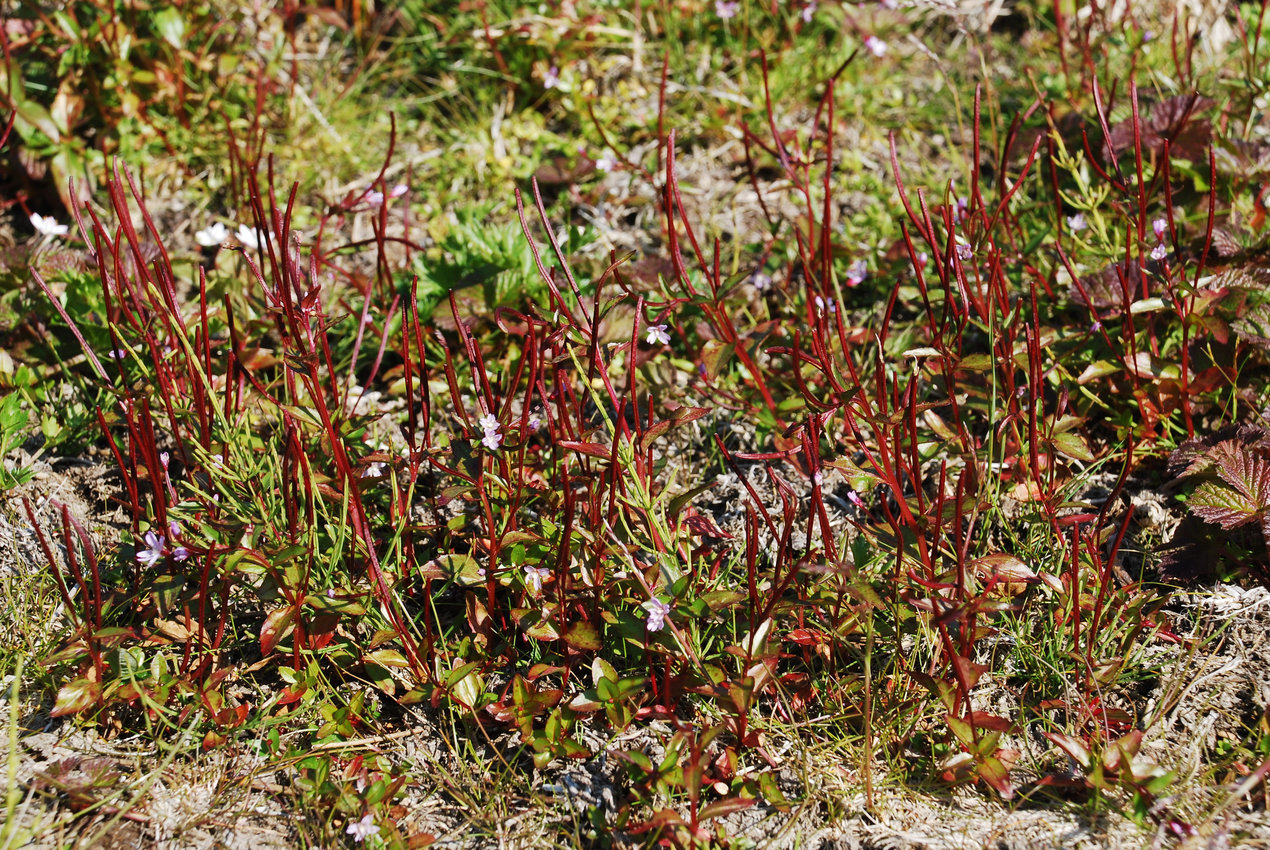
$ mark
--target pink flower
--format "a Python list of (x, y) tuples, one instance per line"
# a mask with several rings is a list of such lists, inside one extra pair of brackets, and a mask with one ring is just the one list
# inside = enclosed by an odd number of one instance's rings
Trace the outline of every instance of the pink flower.
[(165, 538), (152, 530), (145, 533), (144, 540), (148, 547), (136, 552), (136, 559), (145, 566), (152, 567), (159, 563), (164, 558)]
[(501, 426), (497, 418), (492, 414), (486, 414), (479, 419), (478, 423), (481, 427), (484, 433), (482, 442), (490, 451), (494, 451), (498, 450), (503, 439), (501, 432)]
[(360, 843), (364, 842), (367, 838), (377, 835), (380, 829), (374, 822), (373, 816), (368, 812), (362, 819), (349, 823), (346, 833), (353, 837), (356, 842)]
[(647, 627), (650, 632), (658, 631), (662, 629), (666, 618), (669, 614), (672, 606), (655, 598), (642, 604), (647, 613)]
[(716, 0), (715, 7), (716, 13), (720, 19), (727, 20), (735, 17), (739, 10), (740, 5), (739, 0)]
[(888, 46), (885, 42), (873, 35), (869, 35), (865, 40), (864, 45), (875, 57), (880, 58), (886, 53)]
[(558, 66), (552, 65), (544, 75), (543, 82), (544, 89), (552, 89), (558, 86), (560, 82)]
[(804, 23), (810, 23), (812, 20), (818, 5), (816, 1), (812, 0), (802, 9), (801, 16)]
[(656, 324), (648, 326), (646, 334), (646, 341), (648, 345), (653, 345), (657, 344), (664, 345), (669, 344), (671, 340), (667, 330), (668, 326), (665, 324)]
[(1162, 243), (1156, 245), (1150, 253), (1150, 259), (1158, 261), (1164, 259), (1168, 253), (1166, 246)]
[(1165, 232), (1167, 228), (1167, 221), (1163, 218), (1158, 218), (1153, 221), (1152, 226), (1154, 232), (1158, 240), (1163, 240)]
[(544, 567), (538, 567), (526, 565), (524, 569), (526, 583), (533, 593), (537, 594), (541, 592), (544, 581), (550, 577), (550, 570)]
[(866, 278), (868, 274), (867, 265), (863, 259), (859, 259), (848, 271), (846, 277), (846, 281), (849, 286), (855, 287), (862, 283)]
[(1085, 216), (1079, 212), (1065, 219), (1069, 229), (1073, 232), (1078, 232), (1087, 228), (1087, 222)]

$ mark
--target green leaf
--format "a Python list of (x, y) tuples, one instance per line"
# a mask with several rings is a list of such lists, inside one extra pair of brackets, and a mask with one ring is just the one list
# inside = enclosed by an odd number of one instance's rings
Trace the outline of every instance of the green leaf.
[(167, 6), (153, 16), (152, 20), (158, 34), (171, 46), (178, 49), (182, 47), (184, 40), (185, 22), (178, 9), (172, 6)]
[(564, 636), (566, 643), (575, 648), (590, 651), (598, 651), (602, 645), (601, 637), (597, 628), (589, 622), (580, 620), (569, 627)]

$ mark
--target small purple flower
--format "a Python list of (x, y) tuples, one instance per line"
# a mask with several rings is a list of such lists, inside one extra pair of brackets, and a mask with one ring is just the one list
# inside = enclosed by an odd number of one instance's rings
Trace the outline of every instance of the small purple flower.
[(557, 87), (560, 83), (558, 66), (552, 65), (544, 75), (542, 84), (544, 89), (552, 89)]
[(1069, 229), (1073, 233), (1081, 231), (1087, 228), (1087, 222), (1083, 213), (1078, 212), (1066, 218), (1066, 222)]
[(144, 540), (148, 547), (136, 552), (136, 559), (145, 566), (152, 567), (159, 563), (164, 558), (165, 538), (152, 530), (145, 533)]
[(1090, 327), (1090, 332), (1095, 333), (1100, 332), (1103, 328), (1101, 321), (1095, 320)]
[(501, 432), (501, 427), (496, 417), (492, 414), (485, 414), (478, 421), (484, 432), (482, 442), (489, 450), (494, 451), (498, 450), (503, 439)]
[(810, 23), (817, 9), (818, 5), (816, 1), (812, 0), (803, 7), (801, 14), (801, 17), (804, 23)]
[(537, 413), (531, 413), (527, 420), (526, 426), (529, 431), (537, 431), (542, 425), (542, 421), (540, 417)]
[(162, 466), (165, 471), (167, 471), (169, 467), (170, 459), (170, 454), (165, 451), (159, 454), (159, 458)]
[(818, 311), (832, 313), (836, 312), (836, 307), (833, 298), (825, 298), (820, 295), (816, 295), (814, 300)]
[(605, 173), (612, 171), (616, 164), (615, 160), (606, 153), (596, 160), (595, 161), (595, 166), (598, 171)]
[(888, 46), (886, 43), (874, 35), (870, 35), (865, 40), (864, 45), (872, 54), (875, 58), (880, 58), (886, 53)]
[(671, 340), (667, 330), (668, 326), (665, 324), (651, 324), (646, 331), (646, 343), (649, 345), (664, 345), (669, 344)]
[(373, 816), (368, 812), (362, 819), (349, 823), (346, 833), (354, 838), (356, 842), (360, 843), (364, 842), (367, 838), (377, 835), (380, 830), (379, 826), (374, 823)]
[(859, 509), (865, 509), (865, 504), (859, 493), (854, 490), (850, 490), (847, 495), (848, 500)]
[(971, 260), (973, 256), (973, 251), (969, 243), (958, 237), (956, 241), (956, 253), (959, 259), (963, 262), (967, 262)]
[(1150, 253), (1150, 259), (1157, 261), (1162, 260), (1167, 256), (1168, 250), (1164, 244), (1162, 243), (1156, 245)]
[(854, 287), (860, 285), (866, 278), (868, 274), (867, 265), (863, 259), (859, 259), (848, 271), (846, 277), (846, 281), (848, 285)]
[(929, 257), (926, 252), (920, 252), (917, 259), (919, 269), (924, 269), (928, 263)]
[(716, 0), (715, 7), (716, 13), (720, 19), (727, 20), (736, 16), (739, 10), (740, 5), (739, 0)]
[(550, 570), (544, 567), (538, 567), (526, 565), (524, 569), (526, 583), (535, 595), (541, 592), (544, 581), (550, 577)]
[(409, 192), (409, 187), (405, 184), (396, 184), (391, 190), (389, 194), (389, 198), (398, 198)]
[(665, 623), (665, 619), (669, 615), (672, 606), (658, 599), (653, 599), (642, 604), (647, 613), (647, 627), (650, 632), (658, 631), (662, 629)]
[(766, 291), (771, 286), (772, 282), (771, 276), (760, 270), (755, 272), (751, 277), (750, 281), (754, 288), (760, 292)]
[(1162, 241), (1168, 224), (1165, 218), (1157, 218), (1152, 222), (1152, 227), (1157, 239)]
[(363, 197), (368, 204), (373, 207), (378, 207), (382, 205), (384, 201), (384, 196), (382, 192), (372, 190), (368, 190)]

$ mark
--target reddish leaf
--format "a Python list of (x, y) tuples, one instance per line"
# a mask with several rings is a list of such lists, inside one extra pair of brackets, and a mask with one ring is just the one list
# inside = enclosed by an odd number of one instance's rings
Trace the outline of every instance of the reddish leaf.
[(102, 692), (101, 683), (81, 677), (69, 682), (60, 688), (57, 695), (54, 708), (49, 714), (54, 717), (77, 714), (86, 710), (98, 704), (101, 698)]
[(698, 821), (705, 821), (724, 816), (747, 809), (756, 802), (756, 798), (731, 797), (723, 799), (708, 805), (699, 811)]
[(268, 614), (261, 628), (260, 637), (261, 654), (267, 656), (272, 652), (279, 641), (291, 632), (294, 624), (295, 608), (288, 605), (288, 607), (276, 609)]
[(577, 451), (584, 454), (601, 458), (606, 459), (610, 458), (610, 447), (599, 443), (561, 440), (557, 444), (562, 448)]
[(601, 649), (602, 643), (600, 634), (596, 627), (589, 622), (580, 620), (569, 627), (564, 636), (566, 643), (575, 648), (590, 651), (597, 651)]

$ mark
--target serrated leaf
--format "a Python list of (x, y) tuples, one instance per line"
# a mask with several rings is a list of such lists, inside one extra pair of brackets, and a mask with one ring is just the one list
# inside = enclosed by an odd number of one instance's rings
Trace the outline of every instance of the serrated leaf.
[(1214, 447), (1208, 455), (1215, 465), (1215, 471), (1221, 480), (1205, 482), (1190, 497), (1188, 504), (1193, 513), (1208, 522), (1220, 525), (1224, 529), (1229, 530), (1253, 521), (1270, 509), (1270, 460), (1248, 449), (1235, 440), (1227, 440)]

